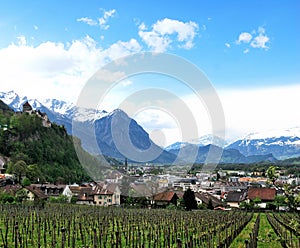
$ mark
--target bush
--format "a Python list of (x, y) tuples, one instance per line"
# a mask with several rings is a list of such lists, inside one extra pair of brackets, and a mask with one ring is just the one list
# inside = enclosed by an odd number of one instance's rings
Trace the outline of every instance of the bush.
[(53, 197), (53, 196), (49, 198), (49, 201), (52, 203), (68, 203), (68, 197), (64, 195), (60, 195), (57, 197)]
[(0, 202), (3, 203), (13, 203), (15, 201), (15, 197), (5, 192), (2, 192), (0, 195)]

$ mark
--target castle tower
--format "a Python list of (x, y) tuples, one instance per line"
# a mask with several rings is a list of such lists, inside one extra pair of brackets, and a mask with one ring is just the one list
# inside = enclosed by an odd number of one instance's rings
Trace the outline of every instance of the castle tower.
[(23, 104), (22, 108), (23, 106), (23, 112), (27, 112), (31, 113), (32, 109), (32, 108), (28, 101), (27, 101)]

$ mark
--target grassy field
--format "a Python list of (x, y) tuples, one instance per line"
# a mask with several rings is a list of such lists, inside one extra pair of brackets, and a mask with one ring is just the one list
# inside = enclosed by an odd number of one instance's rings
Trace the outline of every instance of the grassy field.
[(254, 227), (256, 218), (258, 214), (256, 213), (255, 213), (252, 218), (251, 220), (242, 231), (234, 240), (230, 246), (230, 248), (244, 248), (245, 246), (245, 240), (248, 239), (249, 239), (249, 235), (252, 231)]
[[(268, 221), (265, 214), (264, 213), (260, 213), (260, 218), (258, 231), (257, 242), (257, 247), (260, 248), (281, 248), (280, 239), (276, 234), (271, 226)], [(250, 234), (253, 231), (258, 213), (255, 213), (252, 219), (251, 220), (242, 231), (234, 240), (230, 246), (230, 248), (244, 248), (246, 247), (245, 242), (245, 240), (250, 240)]]
[(263, 212), (261, 215), (259, 228), (258, 239), (257, 247), (260, 248), (271, 248), (269, 247), (276, 248), (281, 248), (280, 239), (275, 233), (273, 229), (269, 223), (265, 214)]

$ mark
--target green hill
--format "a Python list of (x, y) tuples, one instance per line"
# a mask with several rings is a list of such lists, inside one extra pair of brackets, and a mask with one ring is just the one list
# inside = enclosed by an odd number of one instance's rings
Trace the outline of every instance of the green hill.
[(68, 135), (64, 127), (51, 122), (51, 126), (46, 128), (43, 124), (43, 119), (35, 113), (15, 113), (6, 105), (0, 100), (0, 155), (9, 158), (7, 172), (20, 175), (20, 178), (24, 176), (29, 177), (32, 183), (39, 181), (73, 183), (86, 181), (92, 178), (88, 175), (93, 175), (93, 179), (100, 179), (102, 175), (99, 169), (102, 163), (98, 160), (86, 152), (81, 148), (79, 140), (75, 142), (76, 149), (83, 161), (84, 165), (79, 162), (74, 146), (72, 136)]

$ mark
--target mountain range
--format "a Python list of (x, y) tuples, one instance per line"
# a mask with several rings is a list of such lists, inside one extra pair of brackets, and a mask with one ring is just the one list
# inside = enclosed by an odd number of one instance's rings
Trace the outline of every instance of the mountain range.
[[(22, 106), (27, 100), (33, 108), (39, 110), (47, 114), (50, 121), (54, 122), (60, 125), (64, 125), (68, 133), (80, 138), (84, 149), (91, 153), (96, 154), (100, 152), (101, 154), (123, 160), (127, 157), (124, 152), (136, 151), (128, 155), (135, 158), (131, 161), (168, 164), (175, 162), (182, 162), (189, 161), (189, 154), (193, 151), (197, 151), (195, 162), (200, 163), (205, 162), (209, 150), (214, 149), (218, 151), (223, 149), (223, 153), (220, 162), (225, 163), (254, 163), (262, 161), (275, 161), (278, 159), (300, 156), (300, 128), (293, 128), (288, 130), (259, 134), (251, 134), (230, 144), (220, 138), (209, 135), (197, 138), (187, 142), (178, 142), (169, 146), (164, 149), (155, 144), (150, 138), (148, 133), (133, 119), (128, 116), (125, 112), (119, 109), (110, 112), (85, 108), (79, 108), (74, 104), (54, 99), (50, 99), (41, 101), (25, 97), (21, 97), (13, 91), (8, 92), (0, 92), (0, 99), (16, 111), (22, 111)], [(122, 141), (130, 139), (132, 147), (122, 146)], [(92, 144), (91, 139), (95, 139), (97, 146)], [(149, 160), (145, 161), (144, 157), (149, 157)], [(179, 150), (181, 156), (178, 158)], [(127, 126), (128, 132), (125, 131)]]
[(246, 156), (261, 155), (265, 155), (271, 153), (278, 159), (285, 159), (293, 157), (300, 157), (300, 127), (295, 127), (290, 129), (284, 130), (273, 130), (268, 132), (260, 133), (253, 133), (248, 135), (242, 139), (240, 139), (227, 146), (226, 148), (235, 149), (239, 150), (242, 154)]

